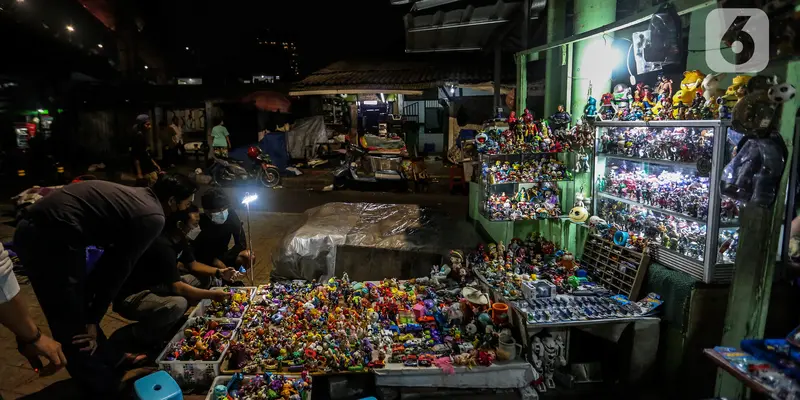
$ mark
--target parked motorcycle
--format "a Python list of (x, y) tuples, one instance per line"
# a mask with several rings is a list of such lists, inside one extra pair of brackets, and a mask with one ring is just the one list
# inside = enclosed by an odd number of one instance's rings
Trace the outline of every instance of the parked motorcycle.
[(345, 158), (341, 166), (333, 170), (334, 180), (334, 188), (339, 189), (345, 188), (349, 182), (387, 182), (391, 181), (396, 182), (405, 181), (407, 178), (402, 168), (402, 157), (391, 155), (370, 155), (368, 151), (363, 149), (356, 145), (348, 142)]
[(215, 156), (212, 164), (209, 169), (213, 184), (222, 185), (254, 179), (261, 183), (264, 186), (268, 188), (274, 187), (280, 184), (281, 178), (280, 173), (277, 167), (271, 163), (268, 155), (264, 154), (258, 146), (249, 146), (247, 153), (248, 157), (252, 162), (249, 169), (244, 167), (244, 161), (237, 160)]

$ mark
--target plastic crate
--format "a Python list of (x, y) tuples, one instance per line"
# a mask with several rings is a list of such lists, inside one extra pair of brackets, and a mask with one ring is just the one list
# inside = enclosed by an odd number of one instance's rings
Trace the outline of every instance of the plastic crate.
[[(202, 317), (207, 316), (206, 313), (207, 308), (211, 305), (211, 299), (206, 299), (199, 302), (198, 304), (192, 312), (189, 317), (191, 318)], [(248, 300), (248, 304), (245, 308), (244, 312), (246, 312), (249, 307), (253, 297), (256, 291), (256, 287), (253, 286), (249, 287), (234, 287), (234, 289), (246, 289), (249, 291)], [(224, 287), (214, 287), (209, 290), (222, 290)], [(210, 317), (217, 318), (216, 316), (207, 315)]]
[[(224, 376), (219, 376), (214, 379), (207, 393), (206, 400), (215, 400), (213, 396), (214, 388), (218, 385), (227, 385), (230, 380), (233, 377), (228, 375), (222, 375)], [(298, 378), (301, 376), (299, 374), (283, 373), (278, 373), (274, 375), (282, 375), (287, 377)], [(255, 375), (245, 375), (243, 378), (243, 383), (247, 382), (255, 377)], [(306, 392), (302, 398), (305, 399), (310, 399), (313, 389)], [(313, 385), (313, 377), (312, 380)]]
[[(222, 352), (218, 360), (212, 361), (168, 361), (164, 360), (167, 351), (175, 343), (184, 337), (184, 330), (188, 328), (197, 318), (189, 318), (164, 349), (159, 355), (156, 361), (159, 369), (164, 370), (169, 373), (184, 390), (194, 387), (209, 385), (220, 373), (220, 366), (230, 346), (230, 340), (226, 343)], [(241, 319), (227, 318), (211, 318), (216, 321), (235, 322), (236, 326), (233, 331), (231, 337), (234, 337), (239, 331), (242, 321)]]

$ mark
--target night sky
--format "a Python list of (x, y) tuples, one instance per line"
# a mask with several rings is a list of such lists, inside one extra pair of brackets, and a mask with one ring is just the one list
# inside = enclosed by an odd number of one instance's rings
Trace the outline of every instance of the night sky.
[[(207, 65), (214, 69), (227, 69), (231, 63), (244, 64), (252, 62), (252, 43), (260, 36), (275, 36), (279, 40), (295, 41), (301, 56), (301, 72), (309, 73), (341, 59), (366, 56), (401, 56), (404, 51), (404, 31), (402, 17), (411, 6), (392, 6), (388, 0), (350, 0), (343, 2), (319, 1), (255, 1), (181, 0), (143, 0), (136, 3), (145, 23), (144, 34), (164, 52), (182, 63)], [(184, 54), (186, 45), (192, 49), (191, 55)]]

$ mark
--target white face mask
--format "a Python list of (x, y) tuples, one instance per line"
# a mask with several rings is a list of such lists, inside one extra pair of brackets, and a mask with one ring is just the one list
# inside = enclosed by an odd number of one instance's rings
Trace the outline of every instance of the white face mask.
[(221, 224), (225, 223), (228, 217), (229, 213), (228, 209), (224, 209), (223, 211), (212, 213), (209, 214), (210, 219), (213, 223), (217, 224)]
[(186, 237), (190, 240), (195, 240), (201, 231), (200, 227), (193, 227), (186, 235)]

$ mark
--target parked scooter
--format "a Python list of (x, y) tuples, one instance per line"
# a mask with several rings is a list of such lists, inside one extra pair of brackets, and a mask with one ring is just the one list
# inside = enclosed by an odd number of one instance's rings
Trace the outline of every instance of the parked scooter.
[(391, 155), (370, 155), (368, 151), (363, 149), (356, 145), (348, 142), (345, 158), (341, 166), (333, 170), (334, 180), (334, 188), (339, 189), (345, 188), (349, 182), (387, 182), (392, 181), (396, 182), (405, 181), (407, 178), (402, 169), (402, 157)]
[(268, 155), (264, 154), (258, 146), (249, 146), (247, 153), (248, 157), (252, 162), (252, 166), (248, 169), (243, 166), (244, 161), (237, 160), (215, 156), (209, 170), (213, 183), (217, 185), (234, 184), (232, 183), (255, 179), (263, 185), (268, 188), (274, 187), (280, 184), (281, 177), (278, 168), (272, 164)]

